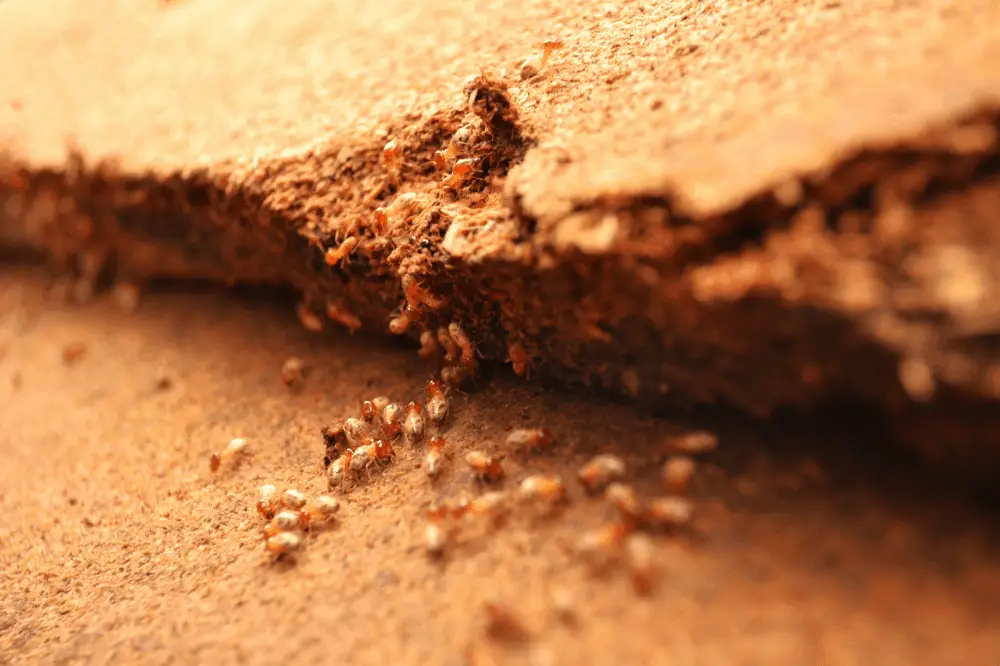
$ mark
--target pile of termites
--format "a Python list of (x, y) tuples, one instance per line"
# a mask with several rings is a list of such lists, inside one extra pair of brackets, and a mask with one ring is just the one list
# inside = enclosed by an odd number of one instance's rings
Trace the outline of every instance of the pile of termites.
[[(280, 493), (276, 486), (268, 484), (260, 487), (255, 507), (259, 515), (266, 521), (263, 531), (264, 546), (272, 561), (283, 559), (300, 550), (303, 545), (303, 532), (312, 530), (319, 526), (332, 522), (340, 507), (339, 501), (328, 495), (320, 495), (311, 499), (297, 489), (287, 489)], [(234, 438), (221, 451), (210, 454), (210, 469), (213, 473), (219, 471), (224, 464), (235, 466), (250, 452), (249, 442), (244, 438)]]
[[(323, 238), (313, 229), (302, 232), (309, 243), (322, 251), (325, 265), (337, 269), (357, 255), (370, 256), (380, 247), (393, 247), (392, 256), (403, 257), (417, 253), (412, 229), (417, 218), (434, 213), (447, 221), (442, 247), (447, 250), (464, 233), (474, 230), (452, 210), (459, 197), (482, 196), (481, 190), (489, 187), (488, 171), (493, 160), (484, 154), (497, 147), (496, 118), (507, 113), (516, 114), (509, 102), (496, 109), (497, 99), (506, 100), (506, 84), (479, 76), (467, 89), (467, 110), (461, 124), (427, 162), (426, 154), (408, 155), (398, 139), (390, 137), (381, 150), (381, 173), (373, 190), (364, 197), (369, 201), (383, 200), (381, 205), (357, 217), (345, 216), (334, 233)], [(472, 343), (460, 324), (441, 314), (450, 302), (446, 294), (434, 293), (417, 266), (405, 262), (398, 267), (401, 300), (386, 322), (392, 335), (411, 335), (420, 341), (420, 357), (443, 359), (442, 381), (448, 386), (459, 386), (475, 371), (476, 361)], [(298, 304), (297, 314), (304, 328), (317, 333), (325, 327), (323, 315), (354, 333), (364, 325), (345, 300), (332, 295), (322, 301), (307, 299)], [(527, 374), (537, 353), (521, 336), (512, 332), (507, 335), (507, 359), (520, 377)], [(561, 47), (560, 40), (548, 40), (540, 53), (524, 62), (521, 78), (532, 79), (545, 69), (553, 51)], [(411, 184), (415, 189), (405, 190), (401, 174), (416, 161), (434, 169), (439, 177), (432, 183)]]
[[(624, 551), (635, 590), (644, 594), (651, 589), (655, 553), (650, 534), (683, 528), (691, 519), (694, 505), (685, 497), (688, 484), (696, 469), (694, 456), (711, 451), (717, 446), (717, 438), (708, 432), (694, 432), (669, 439), (665, 446), (669, 454), (662, 470), (663, 496), (643, 499), (633, 487), (625, 483), (627, 471), (623, 458), (607, 452), (595, 456), (578, 469), (574, 480), (588, 497), (601, 496), (614, 511), (615, 518), (605, 526), (582, 535), (575, 548), (577, 554), (596, 567), (605, 568)], [(359, 416), (338, 420), (322, 429), (325, 447), (324, 461), (331, 491), (346, 488), (350, 484), (371, 480), (372, 472), (392, 462), (396, 454), (395, 445), (402, 439), (410, 450), (421, 447), (424, 473), (433, 481), (443, 473), (451, 453), (442, 432), (451, 411), (447, 388), (435, 379), (427, 384), (425, 404), (413, 400), (405, 405), (381, 396), (362, 402)], [(546, 428), (517, 428), (507, 435), (501, 451), (468, 450), (461, 458), (481, 492), (478, 496), (438, 500), (425, 508), (424, 546), (431, 557), (442, 557), (464, 523), (471, 521), (501, 522), (516, 504), (531, 505), (547, 513), (571, 501), (566, 480), (558, 475), (529, 472), (512, 491), (495, 488), (507, 475), (505, 463), (509, 455), (527, 463), (533, 454), (552, 448), (555, 436)]]
[(302, 546), (302, 532), (333, 521), (340, 507), (338, 500), (328, 495), (322, 495), (312, 498), (295, 489), (286, 489), (279, 495), (277, 487), (269, 484), (260, 487), (256, 507), (258, 513), (266, 522), (264, 529), (265, 550), (276, 561), (298, 551)]
[[(574, 549), (581, 558), (603, 569), (624, 554), (635, 590), (643, 594), (651, 589), (655, 555), (652, 534), (678, 530), (690, 522), (694, 508), (685, 491), (696, 469), (695, 456), (715, 449), (718, 440), (711, 433), (695, 432), (672, 438), (665, 447), (669, 455), (662, 471), (663, 495), (645, 498), (628, 484), (625, 460), (609, 452), (595, 456), (577, 470), (573, 479), (531, 471), (512, 489), (502, 489), (508, 455), (526, 464), (535, 453), (552, 448), (557, 438), (546, 428), (519, 428), (508, 434), (501, 451), (467, 450), (462, 457), (480, 491), (474, 498), (442, 499), (425, 508), (424, 546), (431, 557), (443, 557), (464, 524), (474, 521), (500, 522), (518, 504), (531, 504), (549, 513), (580, 495), (603, 498), (614, 518), (603, 526), (582, 535)], [(359, 414), (323, 426), (324, 464), (331, 493), (366, 480), (396, 459), (396, 446), (401, 440), (424, 456), (423, 467), (431, 481), (442, 475), (452, 454), (443, 433), (449, 418), (449, 394), (477, 372), (476, 348), (460, 323), (439, 317), (448, 302), (445, 296), (432, 293), (415, 275), (400, 271), (402, 301), (388, 321), (388, 330), (397, 336), (413, 332), (420, 340), (420, 357), (441, 362), (438, 377), (428, 383), (423, 401), (396, 402), (384, 395), (363, 401)], [(334, 268), (388, 239), (397, 244), (413, 241), (404, 233), (416, 217), (440, 205), (477, 177), (480, 158), (475, 155), (491, 139), (490, 117), (501, 111), (488, 109), (488, 80), (469, 87), (468, 115), (432, 161), (442, 180), (424, 191), (400, 191), (406, 156), (397, 139), (388, 140), (381, 153), (384, 175), (368, 198), (372, 202), (386, 194), (391, 196), (365, 220), (347, 220), (334, 237), (335, 247), (326, 246), (329, 239), (308, 239), (323, 250), (326, 264)], [(274, 486), (264, 486), (257, 508), (269, 522), (265, 532), (267, 551), (279, 557), (298, 549), (302, 543), (297, 530), (333, 513), (338, 505), (332, 497), (322, 496), (311, 503), (290, 489), (277, 500)], [(524, 61), (519, 70), (522, 81), (534, 80), (544, 71), (553, 52), (562, 47), (560, 39), (547, 40), (539, 53)], [(528, 375), (535, 355), (522, 339), (507, 339), (507, 359), (518, 376)], [(325, 316), (355, 332), (363, 324), (342, 302), (326, 301)], [(289, 358), (281, 369), (282, 382), (292, 390), (300, 389), (309, 368), (298, 358)], [(297, 310), (301, 323), (310, 331), (321, 331), (324, 322), (309, 303), (302, 302)], [(607, 339), (607, 333), (594, 329), (594, 338)], [(452, 223), (444, 244), (460, 225)], [(222, 451), (218, 460), (238, 454)], [(581, 492), (571, 492), (570, 483), (578, 485)]]

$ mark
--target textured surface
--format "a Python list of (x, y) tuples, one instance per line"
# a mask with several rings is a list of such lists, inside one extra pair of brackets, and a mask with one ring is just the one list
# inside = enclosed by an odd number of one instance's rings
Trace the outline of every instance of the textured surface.
[[(421, 389), (425, 371), (409, 351), (365, 344), (342, 334), (311, 336), (283, 309), (225, 294), (153, 293), (129, 316), (108, 299), (74, 310), (45, 301), (41, 272), (7, 271), (0, 279), (0, 324), (5, 352), (0, 360), (0, 597), (0, 662), (14, 664), (347, 662), (361, 664), (567, 664), (650, 663), (660, 658), (676, 664), (990, 664), (1000, 649), (996, 519), (937, 485), (896, 456), (880, 456), (882, 434), (866, 416), (762, 428), (718, 412), (696, 422), (673, 414), (655, 421), (626, 408), (583, 402), (499, 380), (467, 397), (456, 397), (448, 438), (456, 454), (435, 488), (417, 467), (420, 453), (401, 446), (397, 463), (344, 497), (340, 526), (314, 535), (295, 567), (263, 567), (254, 501), (256, 485), (271, 482), (322, 492), (320, 425), (356, 411), (358, 397), (383, 393), (404, 400)], [(567, 548), (582, 532), (608, 519), (602, 501), (577, 498), (558, 519), (539, 520), (524, 506), (496, 533), (469, 528), (443, 565), (429, 563), (421, 549), (421, 506), (434, 498), (476, 491), (458, 462), (464, 449), (496, 446), (515, 425), (546, 425), (561, 439), (555, 450), (522, 467), (510, 461), (511, 485), (530, 469), (568, 473), (596, 450), (622, 452), (641, 492), (657, 492), (657, 449), (664, 436), (695, 426), (712, 428), (721, 438), (720, 450), (702, 465), (692, 488), (698, 512), (693, 533), (656, 540), (657, 578), (650, 598), (637, 598), (620, 566), (595, 578)], [(484, 638), (482, 603), (500, 599), (531, 625), (532, 640), (508, 648)], [(234, 435), (250, 437), (254, 454), (243, 466), (211, 476), (208, 454)], [(278, 369), (290, 353), (314, 367), (301, 394), (291, 394), (280, 384)], [(566, 628), (555, 618), (552, 590), (567, 589), (578, 609), (578, 624)], [(88, 351), (70, 367), (61, 360), (64, 347), (82, 343)], [(478, 662), (462, 659), (469, 644), (480, 650)]]
[[(759, 415), (785, 405), (809, 406), (844, 393), (888, 407), (905, 438), (936, 459), (988, 476), (996, 445), (1000, 367), (998, 297), (998, 43), (984, 27), (1000, 19), (995, 2), (776, 3), (525, 4), (514, 11), (502, 3), (298, 3), (292, 12), (265, 0), (232, 5), (223, 1), (93, 5), (5, 2), (0, 133), (10, 156), (0, 164), (0, 243), (42, 246), (77, 278), (76, 295), (86, 295), (97, 278), (203, 277), (221, 282), (288, 282), (303, 292), (305, 307), (330, 311), (339, 322), (383, 332), (390, 313), (405, 309), (400, 276), (423, 285), (431, 299), (414, 306), (409, 335), (459, 321), (485, 358), (503, 361), (518, 349), (535, 375), (600, 387), (655, 404), (729, 403)], [(450, 190), (430, 162), (463, 125), (471, 132), (459, 155), (478, 160), (472, 179)], [(519, 63), (555, 35), (564, 42), (540, 77), (521, 81)], [(390, 138), (402, 147), (399, 181), (394, 183), (380, 151)], [(321, 257), (349, 239), (358, 245), (332, 268)], [(409, 209), (393, 209), (400, 193), (417, 198)], [(502, 102), (513, 110), (499, 126), (495, 111)], [(379, 205), (392, 212), (381, 226), (374, 220)], [(70, 138), (78, 156), (64, 158)]]

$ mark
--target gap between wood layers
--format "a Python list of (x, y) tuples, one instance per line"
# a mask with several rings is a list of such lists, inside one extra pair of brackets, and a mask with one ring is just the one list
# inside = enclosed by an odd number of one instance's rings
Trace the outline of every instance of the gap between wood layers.
[[(404, 119), (372, 139), (325, 145), (258, 163), (236, 161), (172, 174), (127, 172), (110, 162), (88, 165), (75, 153), (61, 169), (36, 169), (12, 156), (0, 157), (0, 246), (42, 249), (84, 296), (108, 281), (141, 282), (152, 279), (207, 279), (226, 284), (290, 284), (302, 294), (301, 310), (351, 328), (407, 335), (415, 340), (457, 321), (485, 360), (508, 362), (530, 377), (599, 388), (657, 407), (721, 402), (761, 416), (785, 406), (810, 407), (842, 396), (884, 406), (897, 417), (902, 435), (934, 459), (978, 472), (1000, 457), (1000, 286), (1000, 109), (982, 109), (894, 146), (860, 150), (819, 173), (806, 174), (753, 196), (723, 215), (695, 220), (682, 214), (669, 194), (623, 200), (597, 198), (554, 225), (585, 242), (560, 245), (521, 208), (517, 193), (505, 190), (506, 176), (535, 142), (502, 82), (483, 75), (466, 87), (467, 106)], [(602, 234), (614, 231), (597, 252), (586, 244), (587, 234)], [(926, 434), (947, 431), (947, 442)]]

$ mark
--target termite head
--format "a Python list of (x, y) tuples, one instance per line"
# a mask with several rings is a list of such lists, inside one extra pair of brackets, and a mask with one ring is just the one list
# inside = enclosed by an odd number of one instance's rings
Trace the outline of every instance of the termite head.
[(383, 436), (390, 440), (394, 439), (399, 436), (404, 418), (404, 407), (398, 403), (391, 402), (382, 409), (382, 432)]
[(394, 447), (392, 445), (390, 441), (374, 440), (374, 446), (375, 456), (380, 460), (386, 461), (394, 457), (395, 453)]
[(395, 335), (404, 335), (411, 325), (412, 321), (412, 317), (408, 307), (402, 313), (391, 318), (389, 322), (388, 328), (390, 332)]
[(387, 142), (383, 148), (382, 155), (383, 161), (388, 165), (395, 165), (400, 160), (400, 149), (396, 139), (392, 139)]
[(438, 397), (444, 395), (444, 391), (439, 381), (435, 379), (430, 379), (426, 387), (426, 392), (429, 397)]
[(407, 406), (405, 416), (401, 427), (404, 437), (408, 444), (412, 445), (417, 443), (423, 439), (425, 432), (425, 421), (422, 408), (420, 404), (415, 402), (410, 402)]

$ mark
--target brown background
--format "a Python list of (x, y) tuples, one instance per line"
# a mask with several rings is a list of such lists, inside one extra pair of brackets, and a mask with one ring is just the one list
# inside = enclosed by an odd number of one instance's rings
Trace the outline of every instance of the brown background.
[[(765, 427), (725, 414), (652, 419), (629, 409), (524, 387), (504, 373), (457, 401), (449, 437), (456, 451), (497, 444), (514, 424), (549, 425), (561, 444), (533, 467), (567, 473), (597, 449), (625, 452), (640, 489), (654, 489), (659, 441), (686, 426), (711, 427), (724, 443), (694, 484), (699, 514), (693, 535), (657, 541), (660, 575), (652, 598), (638, 599), (617, 567), (595, 580), (565, 546), (606, 515), (600, 502), (578, 499), (559, 520), (536, 521), (523, 509), (497, 534), (470, 530), (442, 566), (428, 562), (419, 545), (422, 503), (471, 488), (464, 470), (453, 464), (438, 488), (430, 488), (413, 451), (346, 499), (340, 527), (316, 534), (295, 566), (262, 566), (254, 488), (268, 482), (322, 491), (320, 425), (355, 410), (359, 397), (383, 393), (404, 400), (416, 394), (431, 372), (410, 352), (333, 334), (319, 340), (301, 330), (284, 301), (183, 289), (151, 294), (131, 318), (107, 299), (72, 311), (47, 298), (41, 271), (3, 264), (0, 357), (0, 660), (16, 663), (241, 663), (310, 662), (459, 664), (471, 644), (483, 663), (986, 664), (999, 652), (995, 520), (978, 501), (961, 497), (883, 447), (885, 435), (866, 414)], [(996, 2), (501, 3), (431, 2), (282, 3), (205, 0), (133, 3), (6, 0), (0, 7), (0, 140), (37, 166), (62, 164), (70, 136), (89, 157), (119, 156), (126, 167), (164, 171), (201, 164), (239, 171), (255, 158), (302, 152), (312, 143), (365, 140), (380, 122), (453, 104), (465, 81), (482, 67), (512, 69), (547, 37), (561, 35), (568, 48), (554, 59), (555, 75), (525, 87), (525, 121), (541, 139), (515, 178), (542, 231), (572, 204), (602, 193), (674, 189), (692, 211), (711, 212), (801, 170), (820, 168), (863, 141), (888, 141), (997, 99), (1000, 48), (987, 27), (1000, 21)], [(521, 647), (493, 645), (482, 633), (482, 602), (500, 598), (530, 625), (533, 638)], [(255, 453), (248, 463), (212, 478), (207, 456), (234, 436), (249, 436)], [(303, 394), (290, 395), (277, 379), (282, 360), (298, 354), (315, 366)], [(566, 628), (553, 619), (550, 588), (568, 588), (579, 607), (579, 626)], [(71, 368), (61, 361), (63, 346), (82, 341), (89, 351)]]

